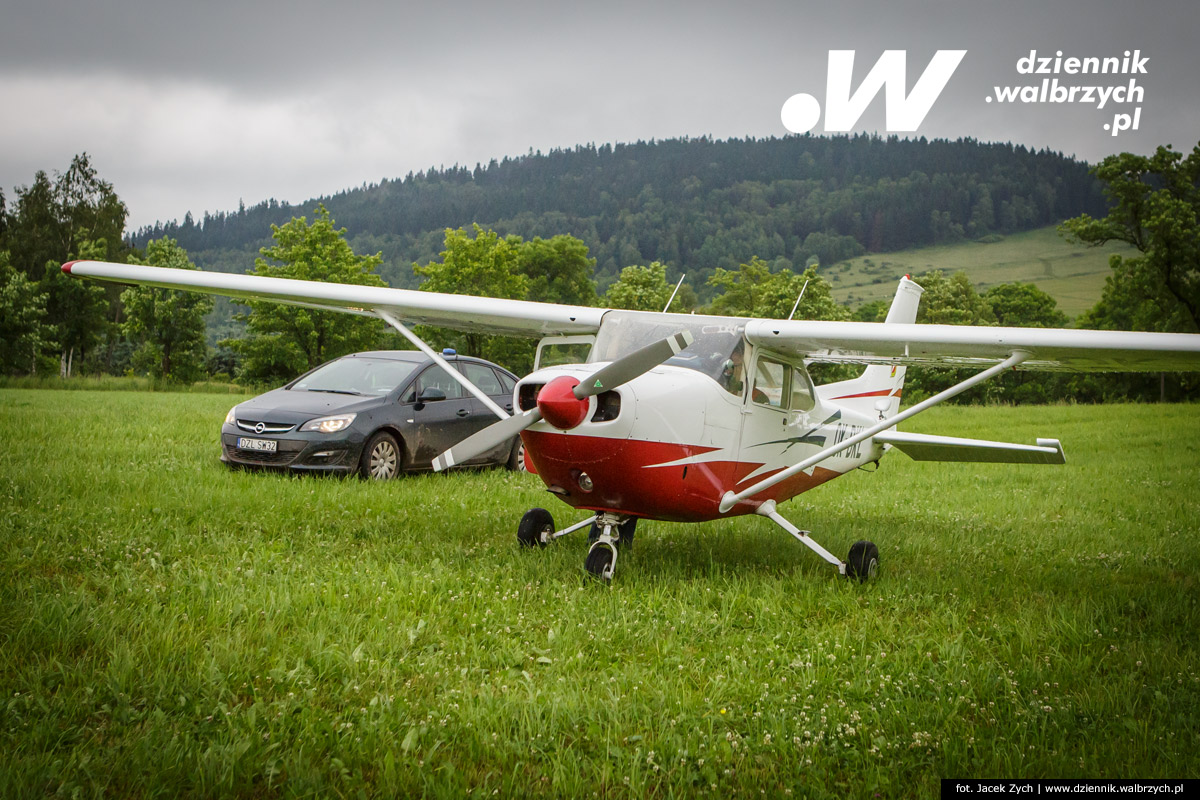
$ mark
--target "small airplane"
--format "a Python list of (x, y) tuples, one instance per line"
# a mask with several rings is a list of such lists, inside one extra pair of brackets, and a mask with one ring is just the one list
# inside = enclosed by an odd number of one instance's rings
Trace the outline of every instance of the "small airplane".
[[(449, 469), (520, 434), (527, 468), (538, 475), (551, 495), (587, 515), (579, 522), (558, 530), (548, 510), (531, 508), (519, 522), (517, 536), (522, 546), (543, 547), (564, 535), (591, 526), (585, 571), (605, 582), (611, 581), (620, 551), (632, 542), (638, 519), (699, 522), (752, 513), (769, 518), (845, 576), (862, 581), (876, 574), (879, 548), (867, 539), (853, 543), (845, 560), (837, 558), (778, 512), (786, 500), (898, 449), (915, 460), (1063, 464), (1066, 456), (1058, 439), (1039, 439), (1032, 445), (899, 432), (896, 425), (1006, 370), (1113, 371), (1200, 370), (1200, 335), (1181, 334), (914, 324), (923, 288), (907, 277), (901, 279), (884, 323), (756, 319), (621, 310), (90, 261), (72, 261), (61, 268), (76, 277), (265, 300), (376, 317), (390, 324), (488, 406), (500, 420), (453, 446), (434, 461), (434, 470)], [(533, 372), (517, 383), (510, 416), (397, 319), (463, 330), (542, 338)], [(975, 367), (980, 370), (947, 390), (900, 411), (906, 367), (915, 365)], [(865, 364), (858, 378), (815, 386), (806, 368), (812, 362)], [(591, 348), (585, 363), (542, 365), (544, 351), (575, 346)]]

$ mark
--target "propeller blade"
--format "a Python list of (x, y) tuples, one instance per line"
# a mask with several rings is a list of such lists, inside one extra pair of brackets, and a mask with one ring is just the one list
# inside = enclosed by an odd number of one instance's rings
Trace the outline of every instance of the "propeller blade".
[(574, 395), (581, 400), (617, 387), (645, 373), (664, 362), (692, 344), (694, 337), (690, 331), (685, 330), (642, 348), (619, 359), (602, 368), (574, 388)]
[(487, 451), (518, 434), (541, 419), (541, 413), (536, 407), (499, 421), (468, 437), (444, 452), (433, 460), (433, 469), (438, 472), (469, 460)]

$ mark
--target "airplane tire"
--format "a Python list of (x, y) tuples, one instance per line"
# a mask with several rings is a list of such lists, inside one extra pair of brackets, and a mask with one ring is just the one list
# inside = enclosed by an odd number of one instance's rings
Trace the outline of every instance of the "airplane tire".
[(877, 547), (873, 542), (866, 540), (861, 540), (856, 542), (851, 546), (847, 560), (846, 571), (846, 576), (861, 583), (875, 576), (878, 568), (879, 558), (879, 552)]
[(607, 583), (611, 582), (611, 576), (606, 577), (605, 572), (613, 563), (615, 555), (612, 549), (605, 545), (597, 545), (590, 548), (585, 561), (585, 569), (589, 576)]
[(519, 544), (523, 547), (530, 547), (537, 546), (545, 548), (546, 544), (542, 539), (542, 533), (555, 531), (554, 524), (551, 513), (541, 508), (532, 508), (524, 514), (519, 524), (517, 536)]

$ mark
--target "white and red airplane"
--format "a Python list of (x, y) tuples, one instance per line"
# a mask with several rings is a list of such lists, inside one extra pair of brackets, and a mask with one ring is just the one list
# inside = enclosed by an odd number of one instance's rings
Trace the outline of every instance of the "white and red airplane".
[[(557, 531), (548, 511), (531, 508), (518, 525), (518, 540), (525, 546), (543, 546), (562, 535), (591, 526), (586, 571), (610, 581), (621, 549), (631, 541), (638, 519), (698, 522), (750, 513), (766, 516), (848, 577), (864, 580), (874, 574), (880, 556), (870, 541), (856, 541), (843, 562), (778, 513), (779, 503), (881, 457), (893, 447), (918, 460), (1062, 464), (1065, 459), (1059, 440), (1039, 438), (1035, 444), (1017, 444), (899, 432), (897, 424), (1006, 370), (1163, 371), (1200, 369), (1200, 335), (914, 324), (922, 289), (907, 277), (901, 280), (885, 323), (771, 320), (630, 311), (76, 260), (62, 266), (72, 276), (257, 299), (379, 317), (397, 329), (497, 414), (499, 421), (454, 446), (434, 460), (437, 471), (458, 465), (520, 433), (527, 465), (561, 501), (588, 514), (581, 522)], [(545, 345), (581, 343), (591, 346), (586, 363), (538, 367), (516, 385), (513, 416), (506, 414), (398, 320), (487, 333), (540, 337), (539, 362)], [(912, 365), (979, 367), (979, 373), (901, 412), (905, 368)], [(814, 386), (805, 367), (810, 362), (866, 364), (856, 379)]]

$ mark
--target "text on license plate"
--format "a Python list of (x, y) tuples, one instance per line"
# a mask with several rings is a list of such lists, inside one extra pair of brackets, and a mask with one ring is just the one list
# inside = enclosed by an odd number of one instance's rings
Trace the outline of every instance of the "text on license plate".
[(269, 440), (243, 437), (239, 437), (237, 441), (237, 446), (239, 449), (269, 452), (277, 452), (277, 440)]

